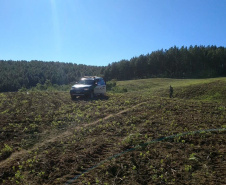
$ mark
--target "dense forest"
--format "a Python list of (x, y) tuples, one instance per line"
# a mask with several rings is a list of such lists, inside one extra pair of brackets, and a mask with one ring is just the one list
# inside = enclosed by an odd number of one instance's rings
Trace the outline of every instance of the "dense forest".
[(135, 57), (129, 60), (123, 60), (108, 65), (105, 71), (105, 79), (109, 80), (111, 79), (124, 80), (146, 78), (156, 77), (177, 78), (202, 78), (215, 77), (226, 76), (226, 47), (206, 46), (208, 47), (200, 46), (190, 46), (189, 48), (185, 47), (179, 48), (175, 46), (165, 50), (159, 50), (146, 55), (140, 55), (139, 57)]
[(30, 88), (35, 86), (38, 84), (44, 84), (47, 80), (54, 84), (60, 85), (74, 83), (81, 77), (85, 75), (96, 75), (103, 74), (105, 67), (90, 66), (84, 65), (80, 65), (69, 63), (52, 62), (32, 61), (29, 62), (25, 61), (6, 61), (0, 60), (0, 92), (15, 91), (21, 88)]
[(126, 80), (155, 77), (178, 78), (202, 78), (226, 76), (226, 47), (206, 46), (197, 46), (183, 47), (179, 48), (175, 46), (165, 50), (159, 50), (146, 55), (141, 55), (138, 57), (134, 57), (129, 60), (122, 60), (118, 62), (114, 62), (106, 66), (94, 66), (80, 65), (69, 63), (35, 61), (14, 61), (10, 60), (8, 61), (0, 60), (0, 92), (15, 91), (21, 88), (30, 88), (35, 86), (38, 84), (44, 84), (47, 80), (54, 84), (60, 85), (73, 83), (81, 77), (85, 75), (99, 75), (104, 76), (105, 80), (109, 80), (113, 79), (120, 80)]

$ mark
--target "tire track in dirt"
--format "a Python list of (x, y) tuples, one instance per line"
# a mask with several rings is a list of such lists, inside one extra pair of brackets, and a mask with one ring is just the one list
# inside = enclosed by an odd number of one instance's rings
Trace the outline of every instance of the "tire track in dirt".
[(57, 141), (63, 138), (73, 135), (73, 131), (72, 130), (94, 125), (100, 122), (108, 119), (112, 117), (117, 116), (142, 105), (146, 103), (146, 101), (145, 101), (126, 109), (121, 111), (117, 113), (110, 114), (103, 118), (97, 120), (93, 122), (89, 123), (79, 126), (73, 127), (73, 126), (68, 128), (67, 130), (60, 134), (56, 136), (57, 135), (53, 135), (44, 141), (40, 143), (36, 143), (32, 148), (27, 150), (23, 149), (24, 150), (17, 151), (11, 154), (7, 159), (0, 161), (0, 167), (3, 168), (10, 163), (24, 157), (26, 157), (26, 154), (34, 151), (39, 148), (40, 148), (49, 143), (52, 143)]

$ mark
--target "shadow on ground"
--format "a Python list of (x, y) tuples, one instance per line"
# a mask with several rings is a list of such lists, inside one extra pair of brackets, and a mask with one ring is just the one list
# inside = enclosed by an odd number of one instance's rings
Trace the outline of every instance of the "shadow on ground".
[(78, 96), (72, 99), (72, 101), (86, 101), (101, 100), (108, 100), (109, 98), (109, 97), (105, 95), (106, 96), (103, 95), (101, 96), (96, 96), (93, 98), (89, 98), (81, 96)]

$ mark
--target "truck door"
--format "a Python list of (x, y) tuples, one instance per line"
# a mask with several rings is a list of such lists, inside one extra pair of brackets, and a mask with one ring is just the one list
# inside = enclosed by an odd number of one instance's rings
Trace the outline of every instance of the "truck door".
[(105, 94), (106, 92), (106, 85), (103, 79), (98, 79), (97, 82), (97, 84), (95, 88), (94, 89), (94, 93), (97, 94)]

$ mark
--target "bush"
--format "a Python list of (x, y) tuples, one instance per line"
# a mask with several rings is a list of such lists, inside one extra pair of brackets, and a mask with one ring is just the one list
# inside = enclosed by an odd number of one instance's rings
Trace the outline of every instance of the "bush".
[(5, 144), (4, 143), (4, 148), (1, 150), (0, 155), (0, 160), (2, 158), (3, 159), (7, 159), (5, 158), (9, 157), (13, 150), (9, 145)]
[(111, 80), (113, 81), (109, 81), (106, 83), (107, 91), (111, 91), (113, 87), (114, 88), (115, 87), (117, 83), (116, 84), (116, 80)]
[(112, 88), (112, 90), (113, 92), (118, 93), (123, 93), (128, 92), (127, 88), (121, 87), (116, 87), (118, 86)]

